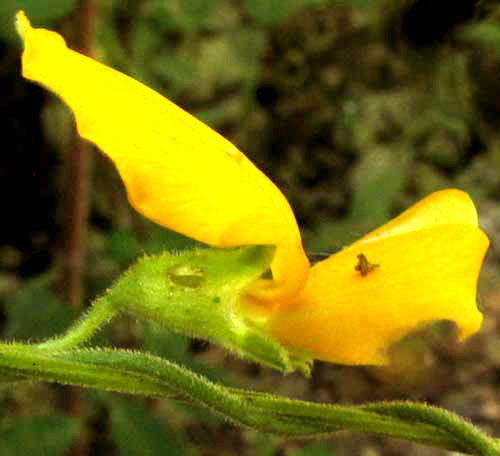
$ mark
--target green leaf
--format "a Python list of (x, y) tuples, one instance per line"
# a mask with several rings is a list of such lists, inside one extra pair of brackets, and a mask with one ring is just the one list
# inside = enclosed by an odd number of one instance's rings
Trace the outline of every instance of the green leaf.
[(0, 39), (11, 41), (15, 41), (17, 37), (14, 24), (15, 13), (20, 10), (24, 10), (30, 20), (35, 27), (46, 27), (52, 24), (56, 20), (62, 18), (72, 11), (76, 3), (76, 0), (2, 0), (0, 3)]
[(80, 424), (79, 420), (59, 415), (51, 416), (29, 417), (21, 417), (7, 420), (0, 425), (0, 456), (55, 456), (62, 455), (74, 441), (78, 434), (80, 429)]
[(152, 413), (143, 403), (137, 402), (126, 402), (122, 401), (112, 409), (111, 418), (112, 434), (114, 439), (118, 446), (120, 456), (136, 456), (181, 455), (185, 454), (184, 448), (185, 443), (180, 433), (176, 432)]

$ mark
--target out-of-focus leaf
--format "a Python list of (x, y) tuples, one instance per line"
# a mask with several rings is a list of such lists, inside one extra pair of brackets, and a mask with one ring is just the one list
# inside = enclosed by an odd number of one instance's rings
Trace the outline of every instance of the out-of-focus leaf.
[(220, 126), (225, 124), (228, 120), (238, 118), (242, 116), (244, 108), (241, 97), (232, 97), (222, 100), (217, 104), (203, 110), (199, 110), (194, 113), (194, 115), (208, 125), (217, 130)]
[(157, 52), (159, 48), (163, 48), (168, 47), (168, 43), (163, 38), (157, 27), (150, 21), (146, 20), (146, 18), (139, 17), (132, 23), (129, 41), (131, 50), (134, 60), (139, 65), (144, 66), (144, 57), (147, 56), (153, 55)]
[(4, 422), (0, 426), (0, 456), (54, 456), (63, 455), (64, 453), (73, 442), (79, 433), (80, 423), (78, 419), (55, 415), (53, 416), (27, 417), (14, 418)]
[(355, 169), (352, 177), (353, 195), (353, 200), (348, 217), (340, 222), (325, 222), (318, 227), (314, 235), (307, 239), (308, 248), (313, 252), (323, 252), (332, 253), (360, 237), (377, 226), (389, 220), (393, 214), (392, 210), (397, 202), (408, 175), (411, 155), (403, 150), (398, 150), (399, 146), (395, 146), (394, 150), (378, 148), (364, 156)]
[(359, 8), (375, 8), (380, 5), (382, 0), (330, 0), (330, 3), (336, 6), (346, 7)]
[(155, 224), (148, 234), (148, 238), (143, 243), (144, 251), (148, 254), (156, 254), (165, 251), (180, 251), (192, 248), (201, 244), (190, 238), (178, 233), (156, 225)]
[(5, 302), (5, 311), (7, 315), (7, 322), (4, 337), (8, 338), (37, 340), (52, 336), (65, 330), (77, 316), (77, 311), (63, 304), (50, 289), (51, 282), (49, 278), (43, 277), (34, 280), (28, 283), (18, 292), (7, 298)]
[(134, 261), (144, 252), (144, 249), (137, 237), (132, 231), (122, 230), (118, 230), (113, 232), (112, 232), (106, 240), (106, 254), (121, 265), (125, 267), (130, 265)]
[(149, 324), (145, 324), (144, 333), (144, 349), (147, 351), (172, 361), (176, 362), (185, 361), (185, 358), (188, 356), (189, 342), (188, 338), (157, 327)]
[(200, 59), (198, 63), (198, 74), (203, 75), (203, 79), (209, 79), (214, 84), (220, 85), (230, 83), (234, 83), (240, 79), (244, 70), (244, 66), (240, 59), (240, 55), (235, 50), (230, 40), (222, 36), (218, 36), (213, 39), (206, 39), (201, 46)]
[(469, 131), (468, 124), (473, 116), (472, 95), (473, 90), (471, 85), (468, 60), (464, 56), (456, 55), (454, 56), (441, 59), (437, 68), (433, 82), (434, 86), (432, 93), (433, 98), (432, 105), (431, 116), (428, 121), (430, 130), (440, 128), (452, 135), (461, 143), (467, 143)]
[(120, 456), (136, 456), (181, 455), (185, 454), (182, 435), (173, 431), (168, 425), (152, 414), (145, 405), (139, 402), (119, 402), (113, 409), (111, 413), (112, 435), (118, 447)]
[(5, 294), (9, 292), (9, 291), (13, 286), (13, 278), (7, 275), (1, 274), (0, 275), (0, 296)]
[(150, 62), (151, 72), (153, 76), (159, 79), (168, 81), (168, 93), (164, 94), (173, 99), (180, 93), (190, 87), (194, 86), (197, 80), (196, 62), (192, 55), (180, 52), (174, 53), (170, 48), (166, 47), (162, 51), (152, 57)]
[(287, 20), (305, 1), (299, 0), (268, 0), (264, 1), (260, 0), (244, 0), (244, 3), (247, 9), (254, 17), (260, 23), (267, 25), (272, 25), (281, 23)]
[(17, 40), (17, 35), (15, 30), (14, 21), (15, 13), (19, 10), (24, 10), (32, 22), (37, 27), (48, 27), (53, 21), (65, 16), (72, 11), (76, 3), (76, 0), (2, 0), (0, 3), (0, 39), (11, 41)]
[(240, 63), (241, 71), (240, 77), (247, 92), (247, 96), (252, 93), (255, 86), (260, 75), (261, 65), (259, 59), (264, 52), (266, 47), (267, 41), (265, 34), (262, 30), (256, 28), (242, 27), (230, 35), (229, 38)]
[(200, 245), (193, 240), (173, 231), (151, 224), (151, 228), (146, 239), (140, 239), (135, 231), (127, 230), (119, 230), (112, 232), (106, 240), (105, 249), (105, 254), (120, 265), (123, 269), (127, 267), (141, 256), (145, 254), (157, 254), (166, 251), (180, 251)]
[(273, 456), (276, 454), (273, 439), (271, 436), (261, 433), (257, 433), (255, 443), (254, 445), (255, 449), (255, 454), (261, 456)]
[(473, 23), (465, 27), (461, 32), (461, 36), (465, 39), (488, 49), (495, 53), (496, 58), (500, 58), (500, 22), (496, 19), (488, 19), (478, 23)]
[(164, 2), (165, 9), (170, 13), (171, 17), (179, 27), (188, 31), (193, 31), (205, 25), (218, 4), (221, 0), (169, 0), (168, 2)]
[(410, 156), (402, 151), (398, 154), (396, 150), (392, 150), (380, 148), (372, 151), (362, 159), (356, 168), (353, 178), (354, 197), (350, 216), (355, 219), (367, 219), (375, 226), (383, 223), (390, 218), (393, 205), (401, 191), (407, 175), (409, 160)]
[(149, 352), (177, 363), (185, 366), (215, 382), (221, 382), (230, 385), (235, 385), (238, 383), (223, 366), (217, 367), (199, 360), (189, 349), (190, 341), (187, 337), (173, 333), (165, 329), (152, 324), (144, 323), (144, 335), (143, 348)]
[[(264, 25), (277, 25), (286, 21), (291, 16), (296, 13), (299, 8), (304, 7), (304, 8), (324, 5), (332, 1), (330, 0), (268, 0), (264, 1), (260, 0), (244, 0), (244, 3), (247, 9), (254, 17), (257, 21)], [(377, 0), (358, 0), (354, 2), (362, 4), (358, 6), (364, 6)], [(348, 5), (349, 1), (341, 1), (342, 4), (347, 3)]]
[(116, 26), (113, 20), (114, 18), (111, 12), (103, 8), (100, 14), (100, 20), (99, 27), (96, 28), (96, 41), (103, 44), (98, 60), (118, 70), (126, 73), (132, 75), (130, 68), (134, 66), (127, 51), (124, 47)]

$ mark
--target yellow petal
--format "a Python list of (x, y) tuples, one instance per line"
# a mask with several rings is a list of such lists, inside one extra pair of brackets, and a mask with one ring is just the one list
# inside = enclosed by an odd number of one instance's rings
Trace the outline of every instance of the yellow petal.
[(232, 144), (207, 126), (153, 90), (123, 74), (67, 48), (63, 38), (55, 32), (32, 28), (23, 11), (17, 14), (17, 28), (24, 41), (25, 48), (22, 59), (24, 76), (43, 85), (58, 94), (70, 107), (75, 114), (78, 130), (81, 136), (93, 142), (113, 160), (125, 184), (130, 202), (142, 214), (161, 225), (213, 246), (226, 247), (253, 244), (272, 244), (278, 246), (272, 266), (274, 282), (262, 282), (249, 292), (265, 300), (294, 296), (305, 283), (309, 264), (302, 247), (300, 235), (292, 210), (280, 190)]
[(390, 236), (441, 224), (471, 224), (477, 226), (478, 223), (477, 212), (473, 203), (468, 194), (458, 189), (444, 189), (446, 190), (436, 191), (412, 206), (398, 216), (382, 226), (372, 231), (356, 242), (367, 242)]
[[(272, 316), (272, 333), (285, 345), (310, 353), (314, 358), (343, 364), (386, 364), (389, 347), (408, 333), (428, 323), (438, 320), (452, 320), (459, 326), (461, 340), (480, 329), (482, 317), (476, 306), (476, 288), (480, 267), (489, 242), (487, 237), (474, 223), (475, 206), (460, 192), (452, 191), (447, 193), (451, 198), (451, 210), (447, 210), (442, 191), (421, 202), (382, 228), (367, 236), (368, 242), (358, 242), (314, 266), (310, 272), (308, 282), (296, 301), (289, 305), (276, 308)], [(363, 275), (356, 269), (362, 253), (369, 263), (379, 265)], [(434, 215), (445, 223), (438, 222)], [(401, 229), (402, 225), (412, 229)]]

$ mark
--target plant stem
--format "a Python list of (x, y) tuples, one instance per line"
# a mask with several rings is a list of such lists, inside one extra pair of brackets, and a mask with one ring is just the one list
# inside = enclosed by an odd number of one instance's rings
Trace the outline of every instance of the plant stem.
[(440, 409), (416, 403), (384, 403), (353, 407), (314, 403), (232, 388), (216, 384), (184, 368), (160, 358), (143, 353), (123, 350), (107, 349), (94, 349), (51, 352), (41, 351), (35, 346), (19, 344), (0, 344), (0, 373), (8, 376), (17, 375), (32, 380), (47, 381), (155, 397), (177, 397), (205, 407), (240, 425), (261, 431), (291, 437), (324, 437), (340, 430), (357, 431), (413, 441), (433, 446), (481, 456), (500, 456), (500, 450), (497, 442), (457, 416)]
[(463, 443), (467, 445), (470, 449), (476, 448), (481, 450), (480, 454), (489, 455), (496, 455), (500, 454), (500, 445), (497, 441), (493, 449), (491, 445), (492, 440), (474, 426), (449, 411), (423, 404), (407, 402), (393, 402), (369, 404), (362, 407), (365, 410), (371, 411), (392, 416), (398, 416), (404, 419), (416, 420), (444, 429), (453, 434), (461, 436)]
[(35, 345), (37, 349), (48, 351), (61, 351), (71, 349), (83, 343), (92, 337), (100, 328), (104, 324), (111, 320), (120, 311), (104, 296), (94, 301), (90, 308), (73, 326), (69, 328), (65, 334)]

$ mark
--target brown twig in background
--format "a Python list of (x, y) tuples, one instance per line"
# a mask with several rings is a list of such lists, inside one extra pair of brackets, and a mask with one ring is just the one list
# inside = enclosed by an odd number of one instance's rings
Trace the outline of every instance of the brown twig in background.
[[(86, 253), (89, 210), (91, 201), (92, 171), (93, 157), (91, 151), (92, 146), (80, 138), (75, 130), (73, 143), (74, 147), (69, 156), (67, 165), (69, 181), (67, 185), (69, 190), (67, 201), (65, 229), (66, 235), (66, 250), (64, 272), (64, 281), (68, 303), (72, 308), (81, 308), (83, 300), (83, 287), (82, 278)], [(93, 0), (81, 0), (77, 11), (77, 15), (80, 22), (80, 33), (75, 38), (79, 50), (86, 55), (92, 55), (95, 32), (96, 6)]]
[[(92, 145), (80, 138), (74, 127), (72, 142), (73, 146), (68, 155), (66, 165), (68, 180), (65, 185), (68, 190), (66, 203), (65, 220), (66, 247), (63, 278), (66, 297), (69, 306), (79, 309), (83, 306), (84, 294), (83, 275), (87, 253), (88, 222), (91, 202), (93, 156)], [(76, 22), (80, 24), (78, 31), (73, 37), (75, 44), (79, 51), (89, 56), (92, 55), (95, 34), (96, 8), (95, 0), (81, 0), (76, 10)], [(81, 399), (81, 393), (71, 390), (64, 393), (64, 408), (73, 416), (81, 418), (85, 413), (83, 409), (84, 403)], [(91, 438), (89, 429), (85, 426), (81, 430), (80, 435), (71, 448), (71, 454), (75, 456), (87, 456), (90, 452)]]

